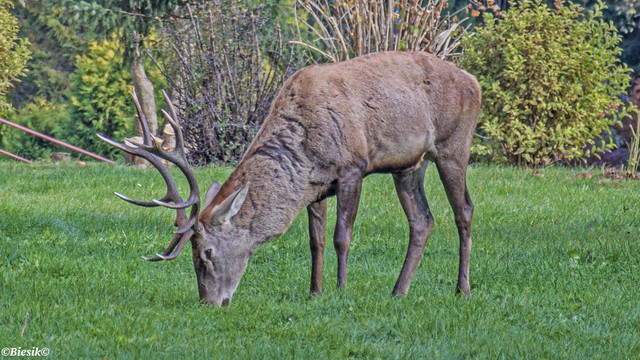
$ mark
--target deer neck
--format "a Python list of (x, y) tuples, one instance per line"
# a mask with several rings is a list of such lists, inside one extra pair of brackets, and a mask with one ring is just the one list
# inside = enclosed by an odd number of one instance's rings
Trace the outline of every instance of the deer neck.
[(243, 159), (234, 172), (222, 187), (221, 192), (233, 192), (249, 184), (249, 191), (245, 202), (234, 220), (235, 225), (252, 233), (258, 243), (267, 242), (284, 233), (295, 219), (299, 212), (319, 197), (309, 184), (310, 165), (303, 152), (293, 153), (291, 148), (281, 147), (270, 142), (263, 146), (251, 146)]

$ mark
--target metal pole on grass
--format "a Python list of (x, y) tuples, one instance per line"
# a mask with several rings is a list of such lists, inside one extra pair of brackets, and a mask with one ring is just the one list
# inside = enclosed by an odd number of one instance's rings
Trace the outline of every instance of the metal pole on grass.
[(36, 131), (20, 125), (14, 123), (5, 119), (0, 118), (0, 122), (13, 127), (30, 134), (41, 138), (80, 153), (91, 157), (98, 160), (109, 163), (113, 163), (113, 161), (83, 149), (77, 147)]
[(25, 158), (21, 157), (20, 156), (4, 150), (0, 149), (0, 154), (5, 155), (14, 159), (27, 163), (31, 163), (31, 161)]

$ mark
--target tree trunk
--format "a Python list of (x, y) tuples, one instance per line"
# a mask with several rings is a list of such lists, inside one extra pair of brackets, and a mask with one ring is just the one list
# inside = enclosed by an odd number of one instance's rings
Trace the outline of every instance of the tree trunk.
[[(158, 124), (155, 101), (154, 94), (154, 89), (153, 85), (146, 74), (139, 47), (140, 45), (139, 41), (134, 40), (134, 48), (130, 71), (132, 76), (133, 85), (137, 94), (141, 107), (143, 113), (147, 120), (151, 134), (154, 136), (158, 136)], [(143, 133), (138, 122), (136, 122), (136, 132), (139, 136)]]
[[(130, 68), (133, 85), (143, 114), (147, 121), (152, 136), (157, 137), (158, 133), (158, 124), (153, 85), (147, 76), (140, 51), (141, 38), (136, 34), (133, 35), (133, 51)], [(125, 156), (126, 163), (145, 167), (149, 165), (147, 161), (140, 157), (134, 156)], [(141, 142), (143, 132), (139, 122), (135, 120), (136, 137), (134, 139)]]

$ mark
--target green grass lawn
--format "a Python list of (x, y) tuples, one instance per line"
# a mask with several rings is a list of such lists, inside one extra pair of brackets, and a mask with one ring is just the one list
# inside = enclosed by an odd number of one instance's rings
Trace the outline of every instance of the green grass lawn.
[[(308, 294), (310, 266), (306, 217), (303, 213), (284, 236), (261, 247), (253, 257), (230, 307), (215, 309), (199, 304), (189, 248), (176, 262), (147, 263), (140, 258), (163, 250), (170, 240), (174, 213), (167, 209), (146, 209), (127, 204), (112, 195), (113, 190), (144, 200), (164, 195), (164, 183), (155, 171), (90, 163), (83, 167), (74, 163), (26, 165), (0, 161), (0, 348), (48, 348), (54, 358), (252, 358), (289, 358), (312, 359), (337, 358), (534, 358), (611, 359), (640, 358), (640, 182), (576, 178), (581, 169), (549, 168), (536, 175), (527, 170), (481, 165), (469, 167), (469, 187), (476, 206), (471, 264), (471, 299), (454, 296), (457, 269), (457, 237), (453, 217), (434, 167), (429, 169), (425, 187), (437, 222), (407, 298), (395, 299), (389, 295), (401, 268), (408, 239), (408, 228), (389, 175), (375, 175), (366, 179), (349, 260), (349, 284), (346, 291), (335, 290), (336, 260), (330, 242), (335, 216), (335, 200), (331, 200), (324, 294), (311, 298)], [(225, 168), (206, 168), (196, 170), (203, 189), (214, 179), (223, 180), (231, 171)]]

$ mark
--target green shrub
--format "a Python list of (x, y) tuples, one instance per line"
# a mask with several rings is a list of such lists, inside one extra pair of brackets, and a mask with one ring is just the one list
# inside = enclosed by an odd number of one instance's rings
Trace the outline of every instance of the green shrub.
[(595, 139), (607, 139), (612, 125), (620, 120), (622, 103), (619, 97), (629, 85), (628, 68), (617, 60), (621, 51), (618, 46), (620, 39), (614, 26), (602, 20), (602, 3), (585, 13), (579, 6), (567, 3), (560, 4), (554, 10), (539, 1), (523, 0), (497, 20), (490, 14), (485, 14), (485, 25), (477, 28), (473, 34), (462, 39), (466, 55), (463, 66), (477, 77), (483, 90), (483, 109), (479, 122), (479, 129), (483, 139), (474, 144), (473, 150), (476, 155), (485, 155), (517, 165), (542, 166), (557, 162), (564, 163), (578, 161), (609, 150), (613, 147), (612, 141)]
[(72, 94), (71, 98), (72, 120), (69, 126), (63, 130), (66, 141), (87, 150), (101, 154), (119, 155), (116, 149), (101, 141), (95, 136), (98, 132), (114, 139), (121, 139), (134, 133), (134, 119), (135, 109), (130, 99), (131, 85), (131, 76), (127, 69), (123, 66), (121, 58), (118, 54), (119, 44), (115, 39), (110, 41), (94, 42), (90, 45), (87, 53), (76, 58), (76, 70), (72, 76)]
[[(76, 58), (76, 71), (71, 75), (72, 91), (69, 103), (47, 101), (43, 98), (36, 99), (11, 113), (10, 119), (17, 123), (93, 152), (108, 154), (115, 151), (96, 138), (96, 133), (104, 133), (119, 139), (132, 132), (133, 124), (133, 105), (130, 105), (130, 76), (122, 65), (117, 53), (119, 45), (115, 40), (101, 43), (93, 42), (84, 54)], [(29, 134), (13, 129), (1, 129), (2, 146), (8, 150), (30, 159), (48, 159), (52, 151), (70, 151)]]
[(25, 39), (19, 39), (17, 35), (18, 31), (18, 20), (10, 13), (13, 6), (13, 2), (8, 0), (0, 0), (0, 110), (8, 110), (12, 107), (6, 101), (5, 97), (8, 90), (11, 86), (11, 82), (15, 81), (19, 76), (23, 75), (23, 71), (26, 61), (30, 58), (30, 53), (27, 47), (28, 41)]
[[(60, 137), (62, 134), (62, 130), (69, 121), (70, 115), (67, 104), (49, 102), (42, 99), (35, 99), (35, 100), (18, 110), (10, 114), (9, 119), (16, 123), (45, 134), (55, 137)], [(52, 151), (70, 151), (52, 143), (8, 126), (5, 126), (0, 129), (0, 135), (2, 148), (26, 158), (34, 160), (43, 159), (48, 159)]]

